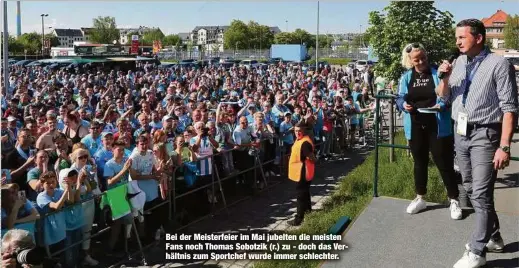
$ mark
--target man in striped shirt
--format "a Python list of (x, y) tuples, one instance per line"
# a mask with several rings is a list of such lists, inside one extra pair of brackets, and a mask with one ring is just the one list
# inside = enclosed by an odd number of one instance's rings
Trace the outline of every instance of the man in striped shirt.
[(486, 29), (481, 21), (474, 19), (469, 19), (458, 22), (456, 30), (456, 44), (463, 55), (459, 57), (453, 65), (445, 62), (440, 66), (439, 71), (445, 74), (437, 89), (438, 95), (452, 105), (452, 119), (456, 121), (455, 128), (455, 145), (458, 162), (463, 179), (464, 186), (470, 198), (476, 214), (476, 226), (469, 243), (465, 246), (467, 250), (463, 256), (453, 267), (457, 268), (480, 267), (486, 264), (486, 251), (503, 251), (504, 243), (499, 232), (499, 221), (495, 211), (493, 199), (494, 185), (497, 175), (497, 171), (508, 166), (510, 157), (510, 145), (518, 109), (517, 92), (513, 67), (502, 57), (494, 54), (484, 45)]

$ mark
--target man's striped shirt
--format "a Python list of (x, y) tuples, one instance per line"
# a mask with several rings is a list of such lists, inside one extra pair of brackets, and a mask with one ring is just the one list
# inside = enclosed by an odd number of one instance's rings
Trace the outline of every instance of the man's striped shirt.
[[(480, 63), (476, 63), (476, 70), (470, 83), (468, 81), (470, 72), (474, 66), (470, 66), (466, 55), (460, 56), (455, 62), (452, 73), (449, 79), (450, 95), (447, 97), (448, 103), (452, 103), (452, 119), (457, 121), (458, 113), (463, 111), (468, 114), (468, 124), (486, 124), (502, 122), (503, 114), (509, 112), (518, 113), (518, 90), (515, 80), (514, 69), (506, 59), (490, 52)], [(462, 102), (466, 84), (469, 85), (468, 92), (466, 97), (465, 106)]]

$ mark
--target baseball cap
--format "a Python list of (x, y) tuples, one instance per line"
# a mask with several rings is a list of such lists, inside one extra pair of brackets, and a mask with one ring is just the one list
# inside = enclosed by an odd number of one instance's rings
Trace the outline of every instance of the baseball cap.
[(63, 180), (64, 179), (68, 177), (75, 176), (73, 175), (78, 175), (78, 171), (72, 168), (64, 168), (66, 169), (62, 169), (59, 174), (59, 177), (60, 185)]
[(16, 117), (12, 116), (8, 116), (7, 119), (8, 123), (9, 122), (17, 121)]
[(113, 133), (109, 132), (105, 132), (101, 133), (101, 135), (102, 139), (103, 138), (109, 135), (113, 136)]
[(165, 122), (170, 119), (171, 119), (173, 118), (169, 115), (167, 115), (163, 117), (162, 121)]
[(284, 116), (288, 116), (292, 114), (290, 112), (286, 112), (285, 111)]

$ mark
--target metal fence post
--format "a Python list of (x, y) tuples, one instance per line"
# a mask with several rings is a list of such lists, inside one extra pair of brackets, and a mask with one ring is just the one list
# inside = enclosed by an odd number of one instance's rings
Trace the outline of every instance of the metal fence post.
[(374, 197), (378, 197), (378, 168), (379, 164), (378, 159), (378, 151), (379, 135), (379, 131), (378, 133), (379, 128), (380, 114), (379, 116), (380, 108), (380, 100), (377, 95), (376, 99), (376, 103), (375, 120), (376, 121), (375, 128), (375, 159), (374, 176), (373, 189), (373, 193)]
[[(389, 122), (390, 120), (389, 130), (389, 134), (390, 144), (394, 144), (394, 100), (392, 97), (390, 100), (390, 101)], [(395, 148), (391, 147), (389, 149), (389, 161), (391, 164), (394, 160), (394, 149)]]

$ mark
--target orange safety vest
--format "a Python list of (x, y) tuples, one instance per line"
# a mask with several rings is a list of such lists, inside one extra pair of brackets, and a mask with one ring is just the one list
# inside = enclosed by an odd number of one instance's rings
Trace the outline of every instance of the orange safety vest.
[[(309, 142), (312, 146), (312, 150), (314, 149), (314, 145), (312, 141), (309, 136), (305, 136), (299, 140), (296, 140), (292, 148), (290, 157), (289, 162), (289, 170), (288, 175), (289, 179), (296, 182), (300, 181), (303, 164), (301, 160), (301, 148), (304, 142)], [(306, 159), (304, 163), (305, 165), (305, 177), (307, 181), (311, 181), (314, 177), (315, 165), (311, 160)]]

